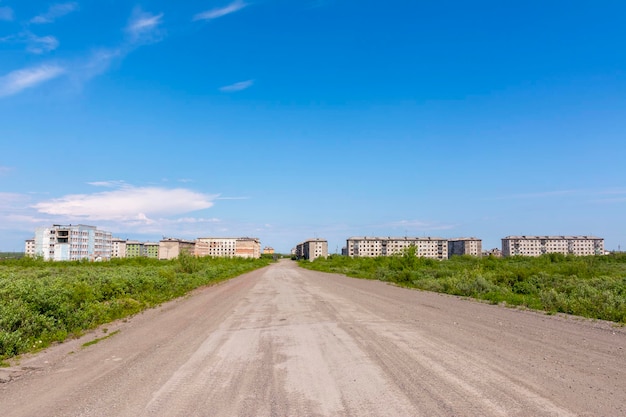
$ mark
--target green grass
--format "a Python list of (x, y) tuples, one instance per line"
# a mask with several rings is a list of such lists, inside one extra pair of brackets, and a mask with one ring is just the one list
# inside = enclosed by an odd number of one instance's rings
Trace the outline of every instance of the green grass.
[(98, 343), (103, 340), (107, 339), (119, 333), (121, 331), (119, 330), (118, 330), (111, 333), (106, 336), (101, 337), (85, 343), (81, 346), (83, 347), (87, 347)]
[(108, 322), (128, 316), (183, 295), (196, 288), (234, 277), (269, 264), (271, 259), (211, 258), (197, 258), (189, 256), (182, 256), (177, 259), (166, 261), (144, 258), (118, 259), (107, 262), (92, 263), (86, 262), (49, 262), (28, 258), (0, 261), (0, 361), (30, 351), (37, 350)]
[(356, 258), (333, 256), (325, 259), (319, 258), (312, 262), (300, 262), (301, 266), (309, 269), (342, 274), (353, 277), (386, 281), (406, 287), (475, 298), (496, 304), (501, 303), (514, 306), (522, 306), (551, 313), (565, 313), (580, 316), (611, 321), (626, 324), (626, 254), (603, 256), (578, 257), (550, 254), (535, 258), (526, 257), (496, 258), (454, 257), (448, 260), (440, 261), (407, 255), (401, 256), (370, 258)]

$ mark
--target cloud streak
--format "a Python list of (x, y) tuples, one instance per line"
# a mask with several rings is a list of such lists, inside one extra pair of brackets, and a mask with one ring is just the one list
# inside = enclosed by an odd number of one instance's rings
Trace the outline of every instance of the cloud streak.
[(225, 86), (219, 88), (219, 91), (226, 92), (236, 92), (244, 90), (252, 86), (254, 82), (253, 80), (246, 80), (229, 85)]
[(70, 13), (78, 9), (78, 3), (74, 2), (70, 2), (66, 3), (62, 3), (51, 5), (48, 11), (31, 19), (29, 23), (37, 24), (53, 23), (57, 19)]
[(40, 37), (28, 31), (25, 31), (15, 35), (11, 35), (1, 38), (0, 37), (0, 42), (13, 43), (23, 43), (27, 44), (27, 51), (36, 54), (42, 54), (56, 49), (59, 45), (59, 41), (53, 36), (44, 36)]
[(163, 13), (156, 15), (150, 13), (144, 12), (140, 9), (136, 8), (133, 13), (129, 22), (126, 28), (126, 32), (130, 35), (132, 43), (141, 42), (152, 42), (160, 40), (160, 34), (157, 30), (162, 23)]
[(217, 8), (202, 12), (197, 14), (193, 17), (193, 21), (206, 20), (211, 20), (231, 14), (236, 12), (242, 9), (248, 5), (240, 0), (235, 0), (235, 1), (226, 6), (221, 8)]
[(63, 67), (56, 65), (43, 65), (36, 67), (23, 69), (14, 71), (4, 76), (0, 77), (0, 97), (4, 97), (16, 94), (26, 89), (31, 88), (50, 80), (56, 78), (65, 73), (65, 69)]

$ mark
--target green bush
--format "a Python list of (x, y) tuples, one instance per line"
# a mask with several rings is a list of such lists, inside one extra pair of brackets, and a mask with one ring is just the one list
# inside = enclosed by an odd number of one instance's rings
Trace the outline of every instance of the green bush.
[(70, 335), (80, 333), (104, 323), (130, 315), (182, 295), (195, 288), (239, 275), (243, 273), (269, 264), (272, 259), (210, 258), (196, 258), (186, 254), (177, 259), (166, 261), (143, 258), (117, 259), (110, 262), (93, 263), (85, 262), (46, 262), (40, 259), (24, 258), (17, 260), (1, 261), (0, 266), (0, 360), (44, 347), (55, 341), (62, 341)]
[(321, 271), (345, 274), (349, 276), (393, 282), (399, 285), (426, 290), (476, 298), (495, 303), (504, 302), (509, 305), (526, 307), (545, 311), (549, 313), (565, 313), (617, 322), (626, 324), (626, 254), (617, 254), (602, 256), (576, 257), (559, 254), (549, 254), (535, 258), (523, 257), (499, 258), (489, 257), (481, 258), (461, 256), (442, 261), (416, 257), (414, 252), (406, 251), (402, 256), (370, 258), (331, 257), (317, 259), (313, 262), (301, 262), (302, 267)]

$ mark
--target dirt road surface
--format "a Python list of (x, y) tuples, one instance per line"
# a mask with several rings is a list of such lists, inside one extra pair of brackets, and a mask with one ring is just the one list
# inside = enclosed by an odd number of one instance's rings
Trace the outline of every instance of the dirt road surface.
[[(67, 416), (156, 416), (160, 417), (265, 416), (626, 416), (626, 330), (609, 323), (535, 313), (441, 295), (399, 288), (381, 282), (361, 280), (303, 270), (291, 261), (284, 261), (198, 292), (193, 294), (28, 357), (24, 357), (13, 367), (0, 370), (0, 417)], [(82, 344), (116, 332), (120, 332), (87, 347)]]

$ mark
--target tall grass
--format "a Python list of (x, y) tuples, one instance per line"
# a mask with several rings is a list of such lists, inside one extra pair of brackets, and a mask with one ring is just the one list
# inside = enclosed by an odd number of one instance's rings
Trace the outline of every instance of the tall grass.
[(119, 259), (101, 263), (77, 262), (50, 262), (29, 258), (0, 262), (0, 360), (46, 346), (55, 341), (63, 341), (68, 337), (107, 322), (128, 316), (180, 296), (195, 288), (239, 275), (271, 263), (270, 259), (212, 258), (196, 258), (186, 254), (174, 260), (165, 261), (143, 258)]
[(602, 256), (579, 257), (550, 254), (535, 258), (525, 257), (498, 258), (490, 257), (481, 258), (462, 256), (440, 261), (405, 254), (401, 256), (370, 258), (354, 258), (339, 256), (319, 258), (312, 262), (300, 262), (303, 267), (316, 270), (344, 274), (348, 276), (392, 282), (402, 286), (486, 300), (492, 303), (504, 303), (554, 313), (558, 312), (626, 324), (626, 254)]

